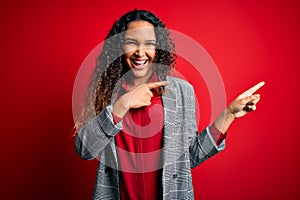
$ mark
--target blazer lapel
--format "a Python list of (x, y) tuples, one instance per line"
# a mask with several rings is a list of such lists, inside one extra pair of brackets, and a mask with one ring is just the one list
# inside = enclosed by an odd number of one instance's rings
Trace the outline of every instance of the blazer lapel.
[(167, 147), (170, 140), (171, 141), (173, 139), (174, 127), (175, 127), (176, 119), (176, 94), (176, 87), (172, 86), (172, 82), (170, 79), (170, 83), (166, 86), (166, 90), (164, 94), (162, 96), (163, 105), (164, 109), (164, 147)]

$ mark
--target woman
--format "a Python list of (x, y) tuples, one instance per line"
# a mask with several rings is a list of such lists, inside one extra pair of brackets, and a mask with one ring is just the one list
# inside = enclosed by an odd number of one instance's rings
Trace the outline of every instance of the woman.
[(191, 170), (210, 157), (224, 149), (226, 132), (230, 125), (234, 120), (256, 109), (256, 105), (260, 98), (259, 94), (254, 94), (264, 83), (259, 83), (236, 98), (221, 114), (215, 122), (198, 134), (195, 118), (195, 104), (193, 87), (185, 81), (169, 76), (170, 71), (175, 65), (175, 59), (174, 46), (167, 29), (157, 16), (147, 11), (141, 10), (134, 10), (125, 14), (114, 24), (107, 37), (102, 51), (98, 59), (97, 65), (91, 79), (87, 100), (87, 104), (76, 124), (77, 132), (75, 144), (76, 151), (81, 158), (89, 160), (99, 156), (99, 161), (96, 178), (93, 199), (193, 199), (193, 192)]

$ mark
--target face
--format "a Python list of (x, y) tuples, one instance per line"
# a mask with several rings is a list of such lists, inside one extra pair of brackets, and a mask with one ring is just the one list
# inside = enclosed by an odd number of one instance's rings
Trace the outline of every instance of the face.
[(134, 21), (129, 23), (127, 31), (125, 32), (123, 48), (124, 54), (123, 58), (127, 67), (130, 69), (131, 78), (142, 80), (139, 82), (147, 82), (151, 76), (153, 72), (153, 67), (152, 65), (155, 55), (156, 38), (154, 30), (154, 26), (150, 23), (146, 21)]

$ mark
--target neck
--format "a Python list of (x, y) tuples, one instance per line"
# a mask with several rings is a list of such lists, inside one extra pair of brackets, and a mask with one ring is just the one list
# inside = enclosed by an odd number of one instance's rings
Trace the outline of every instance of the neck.
[(149, 75), (143, 77), (137, 78), (139, 77), (134, 77), (131, 75), (129, 75), (127, 79), (126, 78), (127, 86), (130, 90), (131, 90), (139, 86), (140, 85), (147, 83), (149, 81), (153, 74), (153, 72), (151, 73), (149, 73)]

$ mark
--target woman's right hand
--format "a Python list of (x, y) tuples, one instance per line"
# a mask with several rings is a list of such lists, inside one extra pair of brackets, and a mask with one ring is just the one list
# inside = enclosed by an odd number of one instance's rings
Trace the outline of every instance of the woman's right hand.
[(151, 105), (151, 99), (153, 96), (151, 89), (166, 85), (170, 82), (166, 81), (163, 81), (159, 82), (149, 83), (143, 84), (133, 89), (122, 96), (117, 100), (113, 106), (113, 114), (120, 118), (124, 118), (123, 117), (129, 109), (134, 108), (138, 108)]

